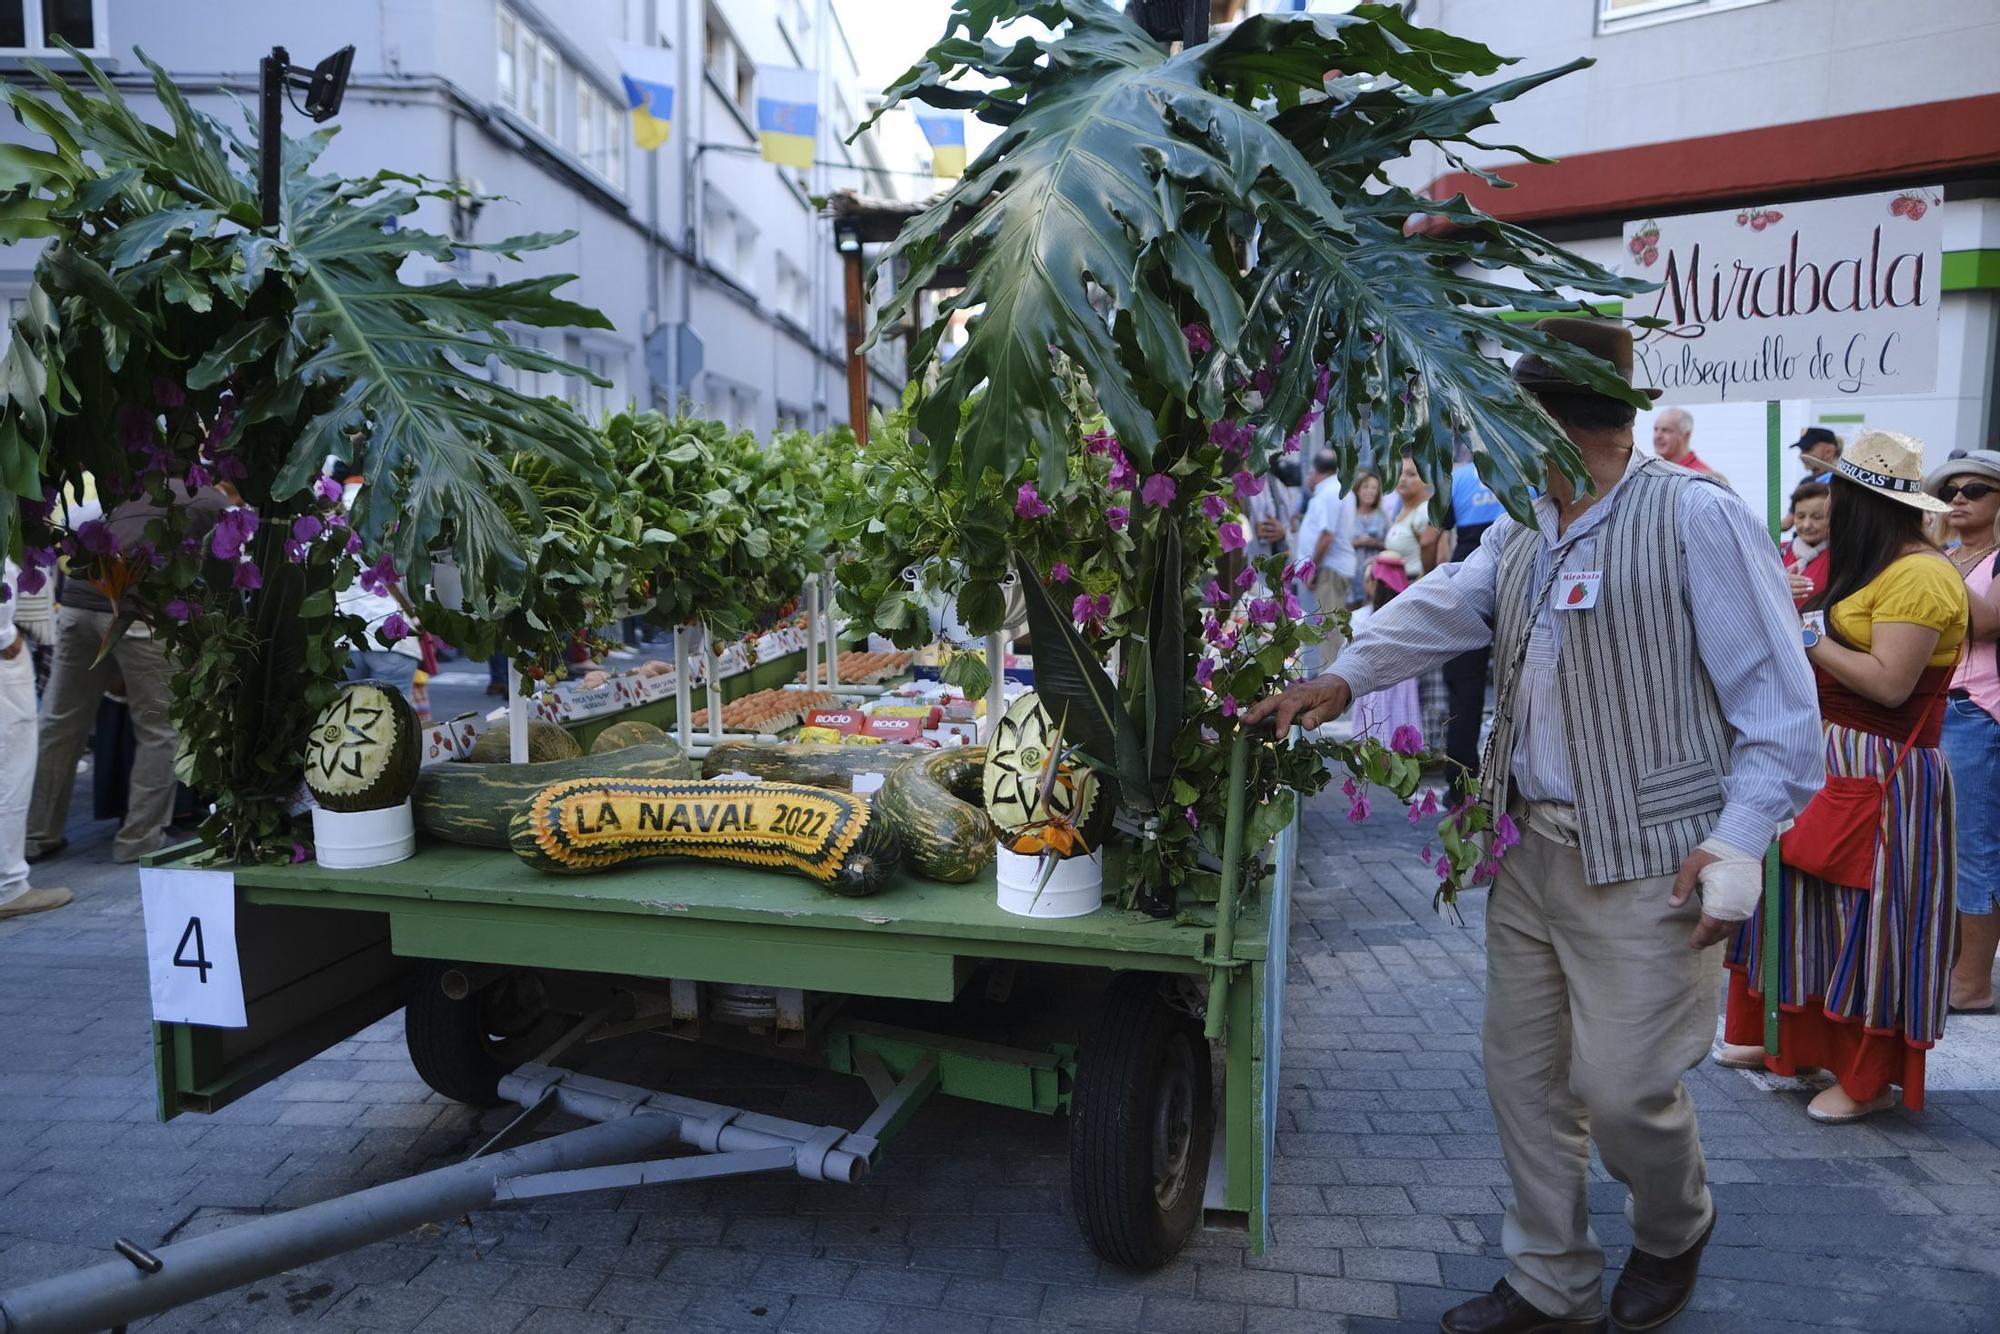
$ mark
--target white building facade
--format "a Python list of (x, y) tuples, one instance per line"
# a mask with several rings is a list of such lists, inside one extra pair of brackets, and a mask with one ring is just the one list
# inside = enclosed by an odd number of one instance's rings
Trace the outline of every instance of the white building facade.
[[(320, 168), (354, 176), (387, 169), (449, 180), (498, 199), (473, 208), (426, 203), (412, 223), (470, 242), (536, 232), (576, 232), (571, 240), (513, 263), (475, 252), (407, 277), (481, 282), (560, 272), (578, 275), (562, 295), (606, 314), (614, 330), (523, 331), (521, 337), (611, 380), (608, 390), (576, 377), (525, 375), (526, 388), (567, 396), (592, 418), (632, 403), (669, 408), (680, 402), (748, 429), (818, 428), (847, 419), (845, 319), (841, 274), (829, 224), (811, 200), (845, 187), (883, 198), (927, 193), (928, 159), (872, 133), (851, 147), (843, 141), (869, 113), (850, 44), (828, 0), (62, 0), (0, 0), (0, 76), (35, 86), (21, 59), (30, 55), (68, 73), (77, 66), (52, 47), (43, 14), (55, 12), (148, 117), (154, 105), (135, 46), (173, 73), (199, 107), (235, 123), (229, 92), (254, 107), (259, 59), (279, 44), (307, 67), (348, 43), (357, 49), (337, 135)], [(773, 166), (756, 155), (755, 102), (758, 66), (795, 66), (819, 71), (819, 164), (808, 170)], [(657, 151), (635, 146), (620, 79), (619, 43), (663, 48), (678, 72), (671, 139)], [(871, 400), (881, 405), (900, 399), (901, 345), (884, 345), (870, 361)], [(18, 300), (34, 270), (35, 250), (19, 245), (0, 253), (0, 300)], [(295, 136), (313, 127), (288, 109), (286, 129)], [(9, 120), (0, 137), (23, 137)]]

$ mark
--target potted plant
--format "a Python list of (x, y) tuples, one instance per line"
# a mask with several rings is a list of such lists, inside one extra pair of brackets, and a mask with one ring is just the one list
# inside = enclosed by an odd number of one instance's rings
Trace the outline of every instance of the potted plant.
[[(929, 378), (913, 412), (934, 481), (963, 490), (967, 512), (1000, 513), (1032, 460), (1035, 502), (1052, 508), (1105, 486), (1115, 493), (1096, 527), (1112, 534), (1078, 595), (1018, 543), (1009, 554), (1027, 592), (1039, 690), (1067, 717), (1071, 740), (1116, 789), (1139, 853), (1128, 861), (1128, 900), (1211, 886), (1226, 802), (1222, 740), (1235, 732), (1237, 706), (1279, 685), (1295, 652), (1319, 632), (1301, 621), (1280, 560), (1266, 562), (1257, 588), (1207, 588), (1213, 560), (1245, 537), (1233, 509), (1315, 422), (1351, 475), (1366, 443), (1378, 454), (1410, 453), (1427, 479), (1447, 477), (1458, 442), (1470, 441), (1482, 477), (1518, 516), (1549, 466), (1581, 480), (1580, 457), (1487, 349), (1533, 351), (1603, 393), (1633, 397), (1606, 364), (1495, 312), (1578, 310), (1581, 294), (1625, 295), (1640, 287), (1456, 199), (1432, 201), (1386, 181), (1385, 165), (1426, 144), (1456, 162), (1497, 105), (1588, 62), (1469, 89), (1462, 79), (1495, 74), (1506, 62), (1478, 44), (1410, 24), (1396, 8), (1366, 4), (1349, 13), (1249, 17), (1215, 41), (1171, 51), (1112, 8), (1086, 0), (959, 0), (946, 35), (884, 98), (965, 109), (1002, 128), (992, 146), (883, 255), (902, 272), (876, 328), (898, 328), (941, 272), (964, 276), (912, 349), (912, 379)], [(1248, 806), (1253, 850), (1290, 817), (1283, 789), (1316, 790), (1330, 758), (1348, 767), (1356, 814), (1365, 814), (1364, 779), (1415, 796), (1418, 764), (1412, 755), (1316, 741), (1259, 752)], [(1483, 817), (1460, 809), (1446, 830), (1439, 879), (1448, 892), (1480, 855), (1462, 836)], [(1026, 17), (1050, 31), (996, 38), (997, 27)], [(963, 311), (966, 338), (945, 357), (942, 336)], [(975, 605), (974, 630), (997, 624), (992, 605)]]

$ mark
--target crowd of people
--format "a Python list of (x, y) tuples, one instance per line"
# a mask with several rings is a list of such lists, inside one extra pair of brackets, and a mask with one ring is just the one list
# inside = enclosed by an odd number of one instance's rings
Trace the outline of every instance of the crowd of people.
[[(1484, 507), (1456, 477), (1443, 535), (1427, 548), (1422, 517), (1412, 518), (1399, 580), (1372, 567), (1371, 612), (1320, 672), (1253, 707), (1251, 722), (1320, 727), (1354, 707), (1356, 731), (1373, 733), (1375, 707), (1430, 672), (1479, 663), (1478, 692), (1451, 690), (1451, 752), (1469, 756), (1481, 731), (1486, 668), (1497, 668), (1487, 745), (1469, 762), (1468, 788), (1502, 821), (1487, 911), (1486, 1079), (1514, 1192), (1502, 1238), (1512, 1266), (1492, 1292), (1445, 1314), (1446, 1334), (1604, 1329), (1603, 1253), (1586, 1225), (1589, 1145), (1630, 1192), (1635, 1247), (1609, 1298), (1609, 1316), (1626, 1329), (1664, 1324), (1690, 1300), (1716, 1213), (1684, 1073), (1700, 1062), (1826, 1077), (1805, 1115), (1832, 1125), (1923, 1103), (1925, 1058), (1953, 1014), (1994, 1012), (1992, 976), (2000, 930), (2000, 821), (1990, 800), (2000, 756), (2000, 599), (1993, 590), (2000, 515), (2000, 451), (1971, 450), (1926, 473), (1921, 441), (1872, 430), (1847, 443), (1815, 426), (1795, 443), (1808, 476), (1792, 494), (1782, 546), (1692, 447), (1693, 417), (1683, 408), (1657, 412), (1650, 457), (1635, 448), (1633, 407), (1570, 382), (1532, 354), (1513, 373), (1579, 448), (1591, 485), (1551, 472), (1530, 527)], [(1616, 323), (1556, 318), (1540, 329), (1603, 357), (1630, 379), (1631, 335)], [(1777, 913), (1765, 923), (1764, 861), (1779, 843)], [(1375, 503), (1358, 488), (1344, 509), (1356, 534)], [(1726, 995), (1725, 1044), (1714, 1047), (1718, 1009)], [(1765, 1048), (1767, 1007), (1776, 1013), (1774, 1050)]]

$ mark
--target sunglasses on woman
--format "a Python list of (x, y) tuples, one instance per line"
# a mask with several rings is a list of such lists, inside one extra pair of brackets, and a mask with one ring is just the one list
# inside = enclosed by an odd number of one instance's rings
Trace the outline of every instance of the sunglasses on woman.
[(1983, 483), (1972, 483), (1963, 485), (1949, 484), (1942, 487), (1938, 493), (1940, 499), (1948, 503), (1961, 496), (1970, 501), (1978, 501), (2000, 490), (2000, 487)]

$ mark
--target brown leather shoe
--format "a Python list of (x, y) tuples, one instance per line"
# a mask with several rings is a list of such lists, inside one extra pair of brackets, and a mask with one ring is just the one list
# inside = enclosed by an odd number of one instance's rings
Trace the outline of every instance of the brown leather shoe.
[(1609, 1327), (1604, 1316), (1581, 1318), (1561, 1318), (1550, 1316), (1526, 1300), (1503, 1279), (1496, 1283), (1490, 1295), (1476, 1298), (1447, 1311), (1440, 1320), (1441, 1334), (1605, 1334)]
[(1668, 1323), (1685, 1308), (1695, 1291), (1701, 1255), (1716, 1226), (1716, 1216), (1693, 1245), (1675, 1257), (1663, 1258), (1634, 1247), (1611, 1296), (1611, 1317), (1621, 1330), (1647, 1331)]

